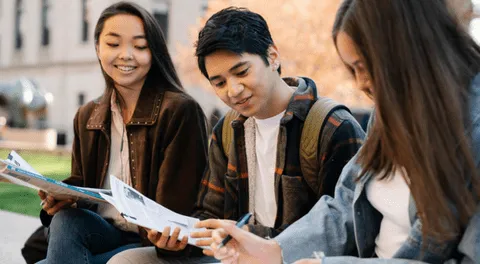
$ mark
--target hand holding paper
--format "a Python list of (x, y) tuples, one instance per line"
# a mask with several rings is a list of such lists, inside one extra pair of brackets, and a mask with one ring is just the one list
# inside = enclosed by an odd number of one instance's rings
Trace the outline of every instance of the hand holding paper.
[[(188, 236), (184, 236), (180, 241), (179, 236), (181, 229), (177, 226), (172, 233), (170, 227), (165, 227), (162, 233), (157, 232), (159, 231), (153, 230), (148, 230), (148, 238), (156, 247), (167, 250), (172, 251), (179, 251), (185, 249), (188, 243)], [(169, 236), (170, 233), (172, 234)]]
[(56, 200), (52, 195), (48, 195), (48, 194), (41, 190), (39, 190), (38, 193), (39, 196), (42, 201), (41, 205), (43, 210), (47, 212), (47, 214), (51, 215), (52, 216), (62, 209), (70, 207), (74, 207), (75, 203), (76, 202), (72, 199), (60, 200)]
[[(124, 217), (128, 222), (151, 229), (149, 236), (150, 241), (162, 248), (170, 250), (180, 250), (184, 248), (183, 244), (183, 240), (175, 244), (180, 239), (186, 237), (188, 244), (197, 245), (197, 239), (188, 236), (190, 233), (196, 231), (202, 231), (205, 229), (198, 229), (194, 227), (195, 223), (199, 222), (199, 219), (194, 218), (176, 213), (150, 199), (112, 175), (110, 175), (110, 183), (112, 196), (100, 193), (103, 198), (114, 206)], [(160, 234), (158, 231), (162, 231)]]

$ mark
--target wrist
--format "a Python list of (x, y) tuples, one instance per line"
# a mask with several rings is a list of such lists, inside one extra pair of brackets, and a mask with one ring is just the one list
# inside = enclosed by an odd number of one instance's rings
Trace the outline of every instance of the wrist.
[(271, 254), (269, 258), (269, 263), (274, 264), (282, 264), (283, 262), (283, 257), (282, 250), (280, 246), (276, 241), (272, 239), (273, 240), (268, 240), (268, 244), (269, 250), (267, 251), (272, 253)]

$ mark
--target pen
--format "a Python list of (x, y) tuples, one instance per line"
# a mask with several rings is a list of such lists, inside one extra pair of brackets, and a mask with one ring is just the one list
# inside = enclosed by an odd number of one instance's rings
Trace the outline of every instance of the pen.
[(324, 252), (321, 251), (319, 252), (314, 251), (313, 253), (313, 257), (316, 259), (323, 259), (325, 256)]
[[(248, 213), (246, 214), (240, 218), (241, 219), (237, 222), (236, 226), (240, 228), (244, 226), (248, 221), (252, 215), (252, 213)], [(218, 246), (218, 248), (220, 248), (227, 244), (232, 238), (230, 235), (226, 235), (228, 236), (224, 238)]]
[(137, 220), (137, 218), (132, 216), (126, 215), (128, 214), (121, 213), (121, 216), (125, 218), (125, 217), (135, 220)]

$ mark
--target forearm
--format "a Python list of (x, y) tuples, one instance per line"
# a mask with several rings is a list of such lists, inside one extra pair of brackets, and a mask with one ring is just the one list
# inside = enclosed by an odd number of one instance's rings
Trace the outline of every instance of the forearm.
[(343, 256), (338, 256), (336, 257), (325, 257), (323, 258), (321, 263), (324, 264), (348, 264), (352, 263), (361, 264), (428, 264), (425, 262), (405, 259), (385, 259), (373, 258), (363, 259), (355, 257)]

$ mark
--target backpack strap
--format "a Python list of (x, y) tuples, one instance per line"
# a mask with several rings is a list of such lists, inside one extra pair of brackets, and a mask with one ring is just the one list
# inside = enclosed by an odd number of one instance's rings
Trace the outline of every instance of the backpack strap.
[(233, 144), (233, 134), (234, 132), (232, 127), (231, 124), (239, 115), (240, 114), (232, 109), (225, 114), (222, 127), (222, 143), (224, 154), (228, 157), (230, 153), (230, 149), (232, 144)]
[[(307, 183), (319, 199), (321, 197), (320, 193), (321, 183), (319, 182), (318, 175), (321, 165), (319, 161), (318, 155), (322, 155), (328, 151), (330, 141), (335, 131), (336, 127), (330, 126), (325, 126), (329, 116), (335, 111), (339, 109), (344, 109), (349, 111), (347, 107), (338, 103), (331, 99), (324, 97), (320, 97), (311, 108), (304, 123), (300, 143), (300, 163), (303, 176)], [(319, 145), (319, 139), (320, 141), (320, 148)]]

